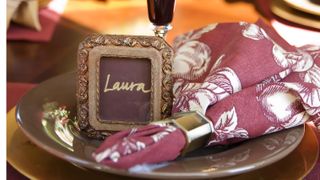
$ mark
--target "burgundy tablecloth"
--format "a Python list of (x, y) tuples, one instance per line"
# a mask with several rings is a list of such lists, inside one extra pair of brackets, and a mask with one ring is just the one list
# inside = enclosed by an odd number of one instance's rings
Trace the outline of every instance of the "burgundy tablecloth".
[[(34, 84), (16, 83), (7, 83), (7, 111), (9, 111), (12, 107), (16, 106), (15, 105), (24, 94), (35, 86)], [(22, 175), (17, 171), (8, 163), (7, 164), (7, 179), (15, 179), (13, 180), (28, 179)], [(318, 159), (318, 161), (315, 167), (311, 172), (306, 178), (308, 180), (319, 180), (320, 178), (320, 159)], [(320, 141), (320, 134), (318, 133), (317, 132), (319, 143)]]
[(7, 32), (7, 40), (22, 40), (36, 42), (46, 42), (50, 41), (52, 37), (55, 30), (56, 26), (60, 19), (60, 14), (57, 13), (47, 8), (41, 8), (39, 12), (39, 20), (42, 28), (41, 31), (36, 31), (36, 30), (13, 23), (11, 23), (9, 28)]

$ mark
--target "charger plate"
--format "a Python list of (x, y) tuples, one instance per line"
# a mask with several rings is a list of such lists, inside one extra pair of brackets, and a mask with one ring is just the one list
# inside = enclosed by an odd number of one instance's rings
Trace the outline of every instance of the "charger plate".
[(305, 13), (296, 9), (289, 7), (287, 3), (282, 0), (271, 0), (271, 11), (276, 15), (284, 19), (295, 23), (313, 28), (320, 29), (320, 16), (313, 15), (311, 14)]
[[(320, 16), (320, 1), (316, 0), (284, 0), (288, 5), (298, 10), (315, 15)], [(317, 1), (319, 2), (316, 2)]]
[[(7, 159), (10, 164), (25, 176), (31, 179), (46, 179), (50, 177), (53, 179), (87, 179), (91, 178), (94, 179), (103, 178), (112, 180), (115, 179), (137, 179), (135, 178), (125, 177), (103, 172), (90, 170), (75, 166), (70, 163), (50, 154), (33, 144), (22, 132), (15, 121), (15, 107), (7, 115)], [(224, 179), (244, 180), (249, 179), (301, 179), (308, 174), (315, 164), (318, 157), (319, 148), (317, 139), (312, 129), (308, 126), (306, 126), (305, 134), (301, 142), (297, 148), (287, 156), (277, 162), (263, 168), (239, 175)]]
[[(309, 151), (306, 155), (299, 152), (305, 147), (301, 146), (296, 153), (290, 156), (302, 140), (304, 135), (304, 126), (301, 126), (244, 142), (238, 145), (202, 149), (193, 153), (186, 157), (177, 159), (177, 160), (157, 166), (152, 169), (136, 171), (129, 171), (116, 169), (96, 163), (90, 155), (101, 142), (84, 137), (76, 131), (74, 131), (72, 126), (67, 126), (67, 129), (56, 131), (59, 126), (56, 121), (43, 120), (43, 107), (53, 101), (65, 106), (71, 111), (71, 116), (75, 115), (75, 73), (68, 73), (46, 81), (35, 88), (22, 98), (16, 109), (16, 118), (20, 128), (27, 138), (16, 127), (12, 117), (12, 111), (8, 114), (8, 119), (7, 154), (9, 163), (26, 175), (31, 178), (43, 178), (47, 177), (66, 178), (102, 177), (107, 178), (120, 178), (116, 175), (126, 176), (129, 178), (135, 177), (146, 178), (203, 178), (226, 177), (234, 176), (240, 174), (248, 176), (258, 177), (263, 174), (268, 175), (275, 175), (273, 167), (277, 167), (277, 163), (286, 162), (286, 163), (291, 161), (290, 166), (281, 168), (281, 174), (288, 171), (292, 174), (299, 172), (299, 177), (303, 176), (312, 166), (317, 158), (318, 154), (318, 146), (314, 135), (308, 135)], [(285, 172), (283, 168), (297, 168), (293, 171), (289, 170)], [(267, 166), (276, 162), (273, 166)], [(77, 165), (72, 167), (71, 163)], [(241, 176), (231, 178), (241, 178)]]

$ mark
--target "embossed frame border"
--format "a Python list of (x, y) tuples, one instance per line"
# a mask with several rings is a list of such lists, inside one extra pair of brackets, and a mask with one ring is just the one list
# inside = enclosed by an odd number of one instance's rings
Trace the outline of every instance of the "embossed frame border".
[(78, 55), (77, 94), (77, 121), (81, 130), (90, 137), (94, 138), (101, 139), (109, 135), (112, 131), (116, 131), (141, 125), (142, 124), (132, 122), (128, 123), (114, 121), (110, 123), (103, 122), (97, 118), (97, 109), (99, 105), (97, 98), (99, 91), (99, 77), (97, 77), (97, 73), (99, 73), (99, 63), (102, 56), (109, 57), (145, 58), (150, 59), (151, 63), (151, 118), (153, 120), (159, 120), (170, 116), (172, 104), (172, 88), (171, 65), (173, 54), (173, 50), (162, 38), (151, 36), (137, 36), (115, 35), (102, 35), (97, 34), (87, 37), (79, 46)]

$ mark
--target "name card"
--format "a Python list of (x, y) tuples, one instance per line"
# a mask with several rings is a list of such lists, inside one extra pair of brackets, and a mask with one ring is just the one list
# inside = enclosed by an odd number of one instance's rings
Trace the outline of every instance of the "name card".
[(80, 129), (90, 137), (101, 139), (111, 134), (112, 132), (147, 124), (156, 120), (160, 120), (170, 116), (172, 103), (172, 91), (171, 65), (173, 50), (162, 38), (147, 36), (100, 35), (92, 35), (86, 39), (80, 44), (78, 55), (77, 119)]
[(123, 57), (119, 58), (111, 57), (102, 57), (100, 61), (99, 86), (99, 108), (98, 106), (99, 115), (98, 119), (108, 122), (117, 120), (120, 122), (145, 122), (150, 120), (151, 92), (151, 64), (149, 59), (143, 58), (131, 58)]

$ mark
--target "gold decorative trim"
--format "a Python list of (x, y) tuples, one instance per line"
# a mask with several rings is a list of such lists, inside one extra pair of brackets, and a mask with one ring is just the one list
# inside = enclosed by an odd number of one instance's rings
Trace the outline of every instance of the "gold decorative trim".
[(210, 137), (210, 135), (214, 132), (212, 124), (210, 120), (206, 118), (206, 116), (201, 113), (197, 111), (190, 111), (192, 112), (187, 112), (179, 113), (175, 114), (174, 117), (173, 124), (183, 131), (186, 137), (187, 141), (187, 142), (181, 154), (184, 155), (187, 153), (204, 146), (208, 141)]
[[(91, 138), (103, 139), (114, 131), (135, 126), (141, 125), (146, 123), (139, 123), (131, 122), (127, 123), (114, 121), (108, 125), (97, 118), (96, 113), (99, 106), (99, 83), (99, 77), (96, 76), (99, 71), (99, 61), (101, 56), (107, 52), (102, 49), (111, 49), (111, 54), (113, 53), (119, 57), (123, 56), (128, 57), (127, 51), (133, 52), (138, 51), (140, 55), (136, 54), (133, 58), (147, 58), (151, 60), (151, 104), (151, 120), (157, 120), (169, 117), (171, 113), (172, 103), (172, 88), (171, 65), (173, 55), (173, 51), (169, 45), (162, 39), (158, 37), (144, 36), (105, 35), (95, 34), (88, 37), (82, 42), (80, 43), (78, 51), (78, 58), (77, 93), (77, 116), (80, 129)], [(94, 93), (97, 96), (89, 96)], [(155, 83), (159, 84), (156, 89)], [(159, 65), (156, 64), (158, 60)], [(159, 79), (161, 83), (157, 82)], [(92, 83), (95, 85), (90, 85)]]

